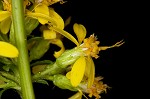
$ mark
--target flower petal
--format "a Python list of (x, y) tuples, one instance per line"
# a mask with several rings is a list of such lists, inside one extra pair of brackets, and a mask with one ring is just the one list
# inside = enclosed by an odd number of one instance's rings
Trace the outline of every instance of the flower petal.
[(44, 29), (43, 34), (44, 39), (55, 39), (56, 37), (56, 32), (52, 30), (45, 30)]
[[(35, 8), (35, 12), (37, 13), (41, 13), (45, 15), (49, 16), (49, 11), (48, 7), (44, 4), (40, 4), (42, 5), (37, 5)], [(43, 18), (41, 18), (39, 17), (38, 19), (41, 24), (45, 24), (48, 23), (48, 20), (47, 20)]]
[(67, 72), (66, 76), (69, 80), (71, 77), (71, 71), (70, 71), (68, 72)]
[(19, 53), (17, 48), (11, 44), (6, 42), (0, 41), (0, 56), (12, 58), (18, 57)]
[(78, 46), (79, 46), (79, 43), (77, 41), (72, 35), (65, 31), (56, 27), (51, 27), (49, 28), (57, 32), (58, 33), (59, 33), (64, 36), (70, 40)]
[(9, 17), (7, 18), (0, 23), (0, 29), (3, 34), (7, 34), (9, 32), (11, 24), (11, 18)]
[(71, 79), (70, 79), (72, 86), (76, 87), (76, 85), (77, 87), (83, 78), (85, 70), (86, 62), (86, 61), (84, 56), (81, 56), (74, 64), (71, 71)]
[(65, 48), (61, 40), (59, 39), (54, 39), (54, 41), (53, 39), (51, 43), (56, 45), (60, 47), (62, 49), (56, 52), (56, 50), (54, 54), (55, 58), (58, 58), (65, 50)]
[[(46, 15), (42, 13), (33, 13), (29, 11), (27, 11), (26, 14), (29, 18), (30, 17), (37, 19), (48, 20), (45, 22), (48, 22), (49, 21), (52, 25), (57, 26), (57, 24), (55, 20), (47, 15)], [(42, 24), (42, 23), (41, 22), (41, 24)]]
[(49, 8), (49, 11), (50, 15), (49, 16), (51, 17), (56, 21), (57, 25), (56, 27), (62, 29), (64, 29), (64, 22), (62, 18), (59, 14), (55, 12), (53, 8)]
[(95, 66), (93, 61), (91, 57), (88, 57), (87, 60), (87, 66), (86, 64), (87, 72), (86, 70), (88, 79), (88, 83), (87, 87), (89, 88), (93, 85), (95, 74)]
[(86, 29), (83, 25), (75, 23), (73, 26), (73, 29), (78, 39), (79, 43), (80, 45), (81, 43), (85, 37), (86, 35)]
[(0, 11), (0, 22), (4, 20), (10, 16), (12, 14), (8, 11)]

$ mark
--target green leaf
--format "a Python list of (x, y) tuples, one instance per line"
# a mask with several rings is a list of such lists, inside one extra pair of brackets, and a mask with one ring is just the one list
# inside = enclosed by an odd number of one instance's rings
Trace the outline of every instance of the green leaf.
[(34, 63), (31, 64), (31, 67), (38, 65), (50, 65), (54, 63), (50, 60), (41, 60), (43, 61), (38, 61)]
[(4, 64), (8, 64), (6, 65), (11, 64), (13, 63), (9, 60), (9, 59), (4, 57), (0, 57), (0, 62)]
[(30, 17), (26, 17), (25, 20), (25, 28), (27, 35), (30, 35), (32, 32), (39, 24), (38, 20)]
[(10, 65), (7, 65), (3, 66), (3, 69), (8, 72), (10, 69)]
[(49, 85), (49, 83), (45, 80), (37, 80), (36, 83), (39, 83)]
[(34, 45), (31, 47), (29, 55), (30, 55), (30, 62), (32, 60), (36, 60), (41, 58), (48, 50), (50, 46), (50, 42), (51, 41), (42, 39), (37, 41), (36, 41)]
[(30, 49), (38, 42), (43, 38), (41, 37), (34, 37), (30, 39), (29, 39), (27, 43), (27, 46), (28, 50), (32, 50)]
[(16, 77), (19, 76), (18, 67), (17, 69), (16, 65), (12, 64), (7, 64), (9, 65), (5, 65), (2, 67), (4, 71), (5, 70), (7, 72), (11, 72), (12, 73), (13, 72)]
[(35, 65), (37, 66), (33, 66), (32, 69), (32, 73), (35, 74), (36, 74), (43, 71), (43, 69), (44, 71), (47, 65)]

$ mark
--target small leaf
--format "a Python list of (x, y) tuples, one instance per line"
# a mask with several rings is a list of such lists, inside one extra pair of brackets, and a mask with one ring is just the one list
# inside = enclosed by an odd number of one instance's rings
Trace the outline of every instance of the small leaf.
[(0, 57), (0, 62), (7, 65), (12, 64), (12, 61), (5, 57)]
[(27, 35), (30, 35), (35, 28), (39, 25), (39, 21), (36, 19), (28, 17), (26, 17), (25, 20), (25, 29), (27, 33)]
[(8, 72), (10, 69), (10, 65), (7, 65), (3, 66), (3, 69)]
[(31, 64), (31, 67), (38, 65), (50, 65), (54, 63), (50, 60), (41, 60), (43, 61), (38, 61), (34, 63)]
[(4, 84), (6, 83), (2, 80), (0, 80), (0, 85)]
[(19, 77), (19, 75), (18, 68), (16, 66), (16, 64), (15, 66), (12, 62), (12, 64), (9, 64), (5, 65), (2, 67), (4, 71), (5, 70), (7, 72), (12, 71), (10, 72), (15, 74), (14, 75)]
[(49, 83), (45, 80), (38, 80), (35, 82), (47, 85), (49, 85)]
[(83, 56), (81, 56), (74, 64), (71, 71), (71, 79), (70, 80), (73, 87), (74, 85), (74, 87), (78, 86), (83, 78), (85, 70), (86, 62), (85, 57)]
[(48, 50), (50, 46), (50, 41), (42, 39), (40, 41), (36, 42), (30, 50), (30, 54), (29, 52), (30, 56), (30, 61), (33, 60), (40, 59)]
[(27, 43), (27, 46), (28, 50), (32, 50), (31, 49), (36, 43), (40, 42), (40, 40), (44, 38), (41, 37), (34, 37), (30, 39), (29, 39)]
[(42, 71), (46, 68), (47, 65), (36, 65), (38, 66), (33, 66), (32, 69), (32, 73), (34, 74), (38, 73)]

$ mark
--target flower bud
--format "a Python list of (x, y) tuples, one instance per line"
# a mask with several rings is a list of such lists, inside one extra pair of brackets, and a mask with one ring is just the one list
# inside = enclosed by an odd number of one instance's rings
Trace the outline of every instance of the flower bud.
[(77, 88), (73, 87), (70, 82), (70, 81), (66, 76), (59, 74), (58, 75), (54, 75), (53, 81), (54, 85), (55, 85), (60, 88), (63, 89), (67, 89), (73, 91), (78, 91)]
[(66, 50), (61, 56), (56, 59), (56, 64), (62, 68), (65, 68), (70, 65), (74, 63), (80, 56), (84, 54), (83, 50), (82, 49), (77, 47), (77, 48), (72, 49), (70, 50)]

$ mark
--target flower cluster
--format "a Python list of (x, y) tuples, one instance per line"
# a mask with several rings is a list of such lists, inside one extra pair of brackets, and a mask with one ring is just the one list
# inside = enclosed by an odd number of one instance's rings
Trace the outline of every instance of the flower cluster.
[[(99, 99), (101, 93), (106, 92), (107, 88), (109, 88), (108, 84), (103, 84), (102, 77), (95, 77), (95, 65), (93, 59), (98, 59), (100, 55), (98, 55), (100, 51), (115, 47), (121, 46), (125, 42), (122, 40), (111, 46), (100, 46), (100, 42), (94, 33), (89, 36), (91, 37), (86, 37), (87, 33), (86, 29), (83, 24), (74, 23), (73, 28), (76, 37), (72, 36), (71, 33), (67, 32), (64, 28), (70, 23), (70, 16), (65, 22), (63, 19), (55, 10), (51, 5), (58, 3), (62, 4), (65, 3), (63, 0), (23, 0), (23, 10), (24, 15), (23, 15), (25, 27), (25, 35), (28, 37), (24, 40), (27, 41), (27, 50), (29, 54), (24, 56), (29, 58), (29, 63), (32, 69), (31, 73), (32, 78), (32, 82), (47, 83), (47, 80), (51, 81), (57, 86), (62, 89), (67, 89), (71, 91), (77, 91), (77, 93), (68, 99), (78, 99), (74, 97), (82, 98), (82, 95), (86, 97), (84, 94), (89, 94), (89, 98), (93, 96), (97, 99)], [(17, 62), (18, 62), (17, 58), (20, 57), (20, 53), (16, 46), (18, 41), (15, 36), (15, 26), (13, 20), (12, 0), (0, 0), (0, 59), (0, 66), (2, 63), (2, 70), (0, 67), (0, 88), (4, 88), (4, 90), (8, 88), (13, 88), (21, 92), (21, 88), (19, 71)], [(43, 56), (51, 49), (49, 45), (54, 44), (61, 48), (60, 50), (54, 52), (55, 61), (47, 60), (43, 60)], [(66, 49), (63, 41), (63, 37), (65, 37), (76, 45), (71, 49)], [(41, 32), (41, 36), (36, 36), (36, 32), (34, 35), (33, 32), (39, 25), (39, 31)]]

